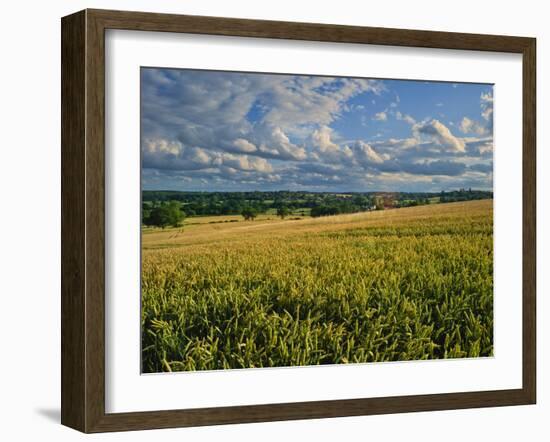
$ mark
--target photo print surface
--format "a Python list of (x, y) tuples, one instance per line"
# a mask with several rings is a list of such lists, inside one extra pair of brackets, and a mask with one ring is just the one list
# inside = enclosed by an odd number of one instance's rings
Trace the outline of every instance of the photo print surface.
[(301, 366), (486, 357), (493, 356), (493, 86), (489, 84), (315, 76), (142, 67), (141, 72), (141, 250), (141, 352), (143, 373)]

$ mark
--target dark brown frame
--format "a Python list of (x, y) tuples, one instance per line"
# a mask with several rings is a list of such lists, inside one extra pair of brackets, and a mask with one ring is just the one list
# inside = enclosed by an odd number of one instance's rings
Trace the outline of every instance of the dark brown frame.
[[(536, 402), (536, 136), (536, 40), (532, 38), (302, 23), (98, 10), (85, 10), (62, 18), (62, 340), (62, 397), (61, 420), (63, 424), (84, 432), (97, 432), (286, 420), (529, 404)], [(105, 174), (104, 168), (105, 134), (104, 33), (105, 29), (119, 29), (333, 42), (518, 53), (523, 57), (523, 383), (520, 389), (276, 404), (105, 414), (105, 330), (104, 326)]]

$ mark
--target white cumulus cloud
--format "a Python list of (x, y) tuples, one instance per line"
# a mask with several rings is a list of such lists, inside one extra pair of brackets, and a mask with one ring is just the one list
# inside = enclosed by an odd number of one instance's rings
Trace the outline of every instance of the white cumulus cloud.
[(475, 121), (467, 117), (463, 117), (460, 123), (459, 127), (462, 132), (467, 134), (470, 133), (474, 133), (478, 135), (483, 135), (487, 133), (487, 128), (483, 125), (482, 125)]
[(373, 149), (370, 145), (364, 142), (359, 140), (354, 144), (353, 148), (354, 158), (361, 164), (365, 166), (375, 164), (381, 164), (390, 157), (385, 154), (380, 154)]
[(455, 137), (447, 127), (438, 120), (434, 119), (432, 120), (418, 123), (413, 126), (413, 132), (418, 139), (427, 138), (442, 147), (450, 151), (457, 152), (465, 152), (465, 143), (462, 139)]

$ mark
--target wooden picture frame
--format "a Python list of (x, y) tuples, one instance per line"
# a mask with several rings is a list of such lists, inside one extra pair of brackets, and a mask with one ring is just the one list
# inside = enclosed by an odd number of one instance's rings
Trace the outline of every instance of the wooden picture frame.
[[(536, 311), (535, 307), (536, 257), (536, 42), (533, 38), (301, 23), (99, 10), (86, 10), (62, 18), (62, 407), (61, 416), (62, 424), (84, 432), (98, 432), (301, 419), (531, 404), (536, 401)], [(105, 179), (105, 29), (152, 31), (281, 39), (500, 52), (521, 54), (523, 61), (523, 224), (523, 386), (519, 389), (275, 404), (107, 414), (105, 408)]]

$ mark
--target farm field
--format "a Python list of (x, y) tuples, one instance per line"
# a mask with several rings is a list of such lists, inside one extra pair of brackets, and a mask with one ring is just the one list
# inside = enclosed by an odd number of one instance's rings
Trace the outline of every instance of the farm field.
[(491, 356), (493, 351), (493, 229), (492, 200), (440, 204), (313, 218), (293, 214), (283, 220), (270, 213), (261, 214), (253, 221), (245, 221), (239, 215), (188, 217), (182, 228), (143, 228), (142, 237), (142, 372), (227, 369)]

